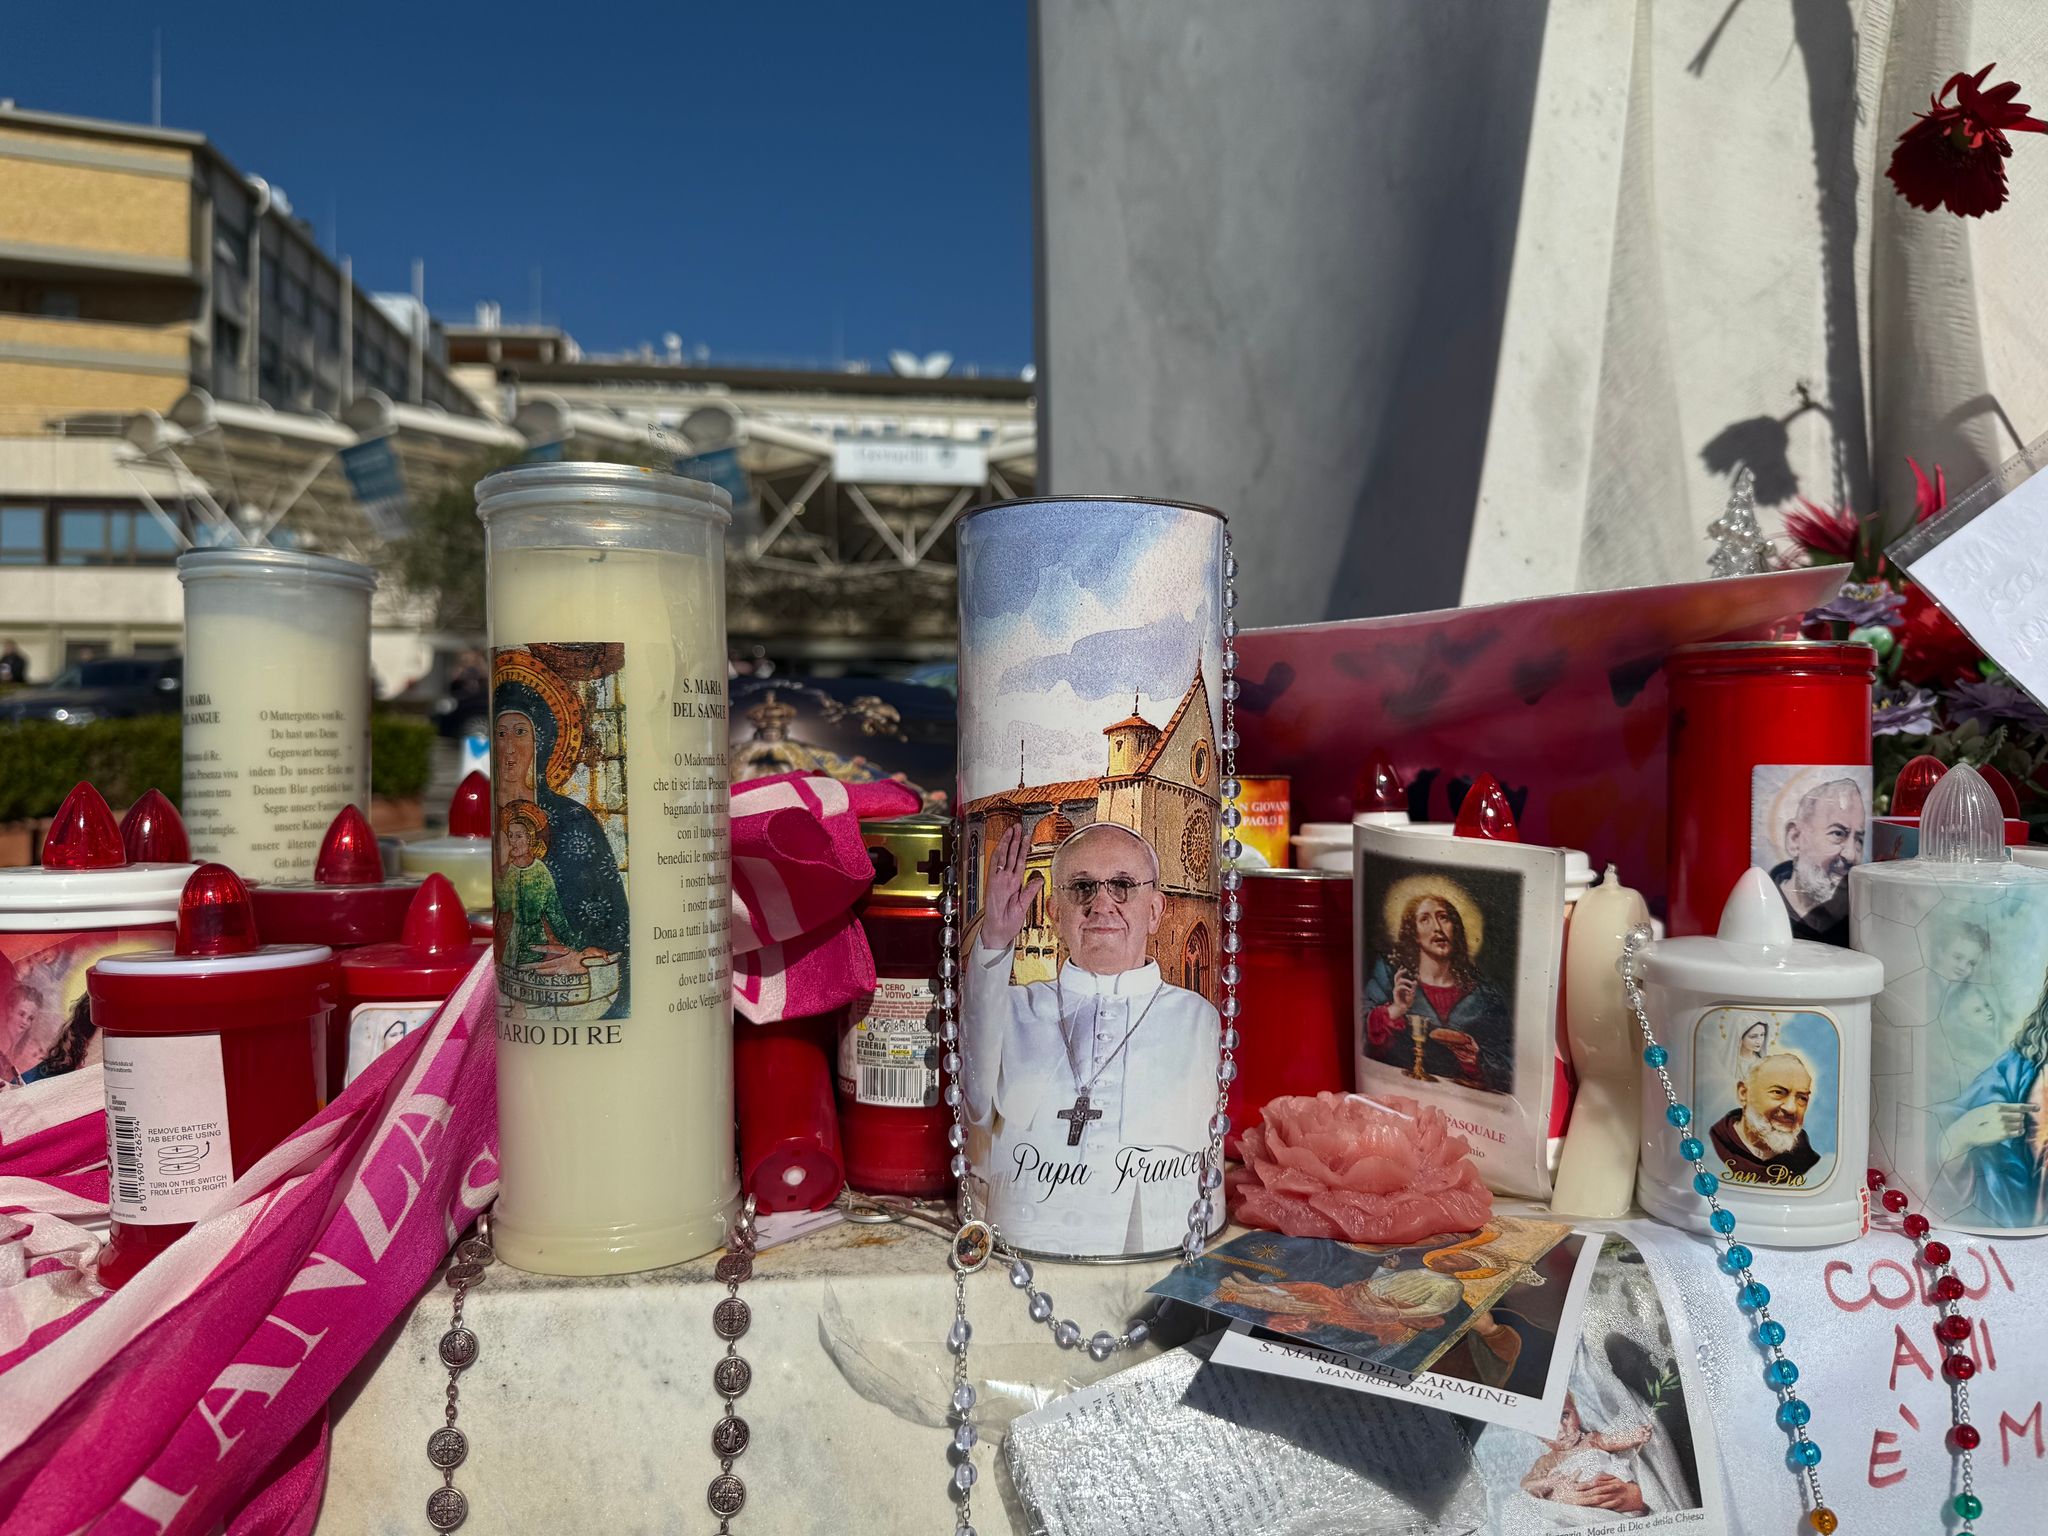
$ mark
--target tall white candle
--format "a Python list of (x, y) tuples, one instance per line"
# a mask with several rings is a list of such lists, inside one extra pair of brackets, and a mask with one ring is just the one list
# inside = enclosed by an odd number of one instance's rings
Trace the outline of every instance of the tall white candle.
[(370, 601), (376, 574), (367, 567), (325, 556), (263, 546), (188, 551), (177, 563), (184, 590), (183, 811), (194, 858), (225, 863), (250, 879), (309, 879), (326, 829), (345, 804), (369, 807)]
[(500, 984), (498, 1071), (502, 1192), (494, 1228), (498, 1250), (512, 1264), (550, 1274), (620, 1273), (674, 1263), (717, 1248), (738, 1202), (732, 1107), (728, 937), (729, 847), (722, 530), (729, 518), (723, 493), (693, 482), (616, 465), (550, 464), (500, 471), (477, 487), (489, 541), (489, 607), (493, 649), (494, 900)]

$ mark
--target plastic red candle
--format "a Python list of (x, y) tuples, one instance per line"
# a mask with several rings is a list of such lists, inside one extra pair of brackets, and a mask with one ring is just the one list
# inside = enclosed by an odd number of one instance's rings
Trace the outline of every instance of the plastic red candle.
[(1454, 826), (1454, 836), (1517, 843), (1522, 841), (1511, 805), (1503, 788), (1492, 773), (1481, 773), (1461, 802)]
[(832, 1062), (839, 1019), (834, 1015), (761, 1024), (735, 1021), (733, 1063), (742, 1185), (763, 1212), (818, 1210), (831, 1203), (845, 1183), (834, 1097)]
[(239, 1175), (317, 1112), (324, 1096), (322, 1041), (333, 998), (331, 951), (318, 945), (261, 945), (247, 887), (225, 865), (201, 865), (186, 884), (179, 904), (175, 949), (134, 952), (101, 959), (86, 977), (93, 1021), (103, 1035), (112, 1232), (100, 1261), (100, 1279), (111, 1288), (121, 1285), (206, 1213)]
[(330, 825), (317, 858), (312, 881), (255, 882), (248, 887), (263, 939), (273, 943), (316, 943), (339, 949), (396, 941), (420, 882), (413, 878), (387, 879), (376, 836), (360, 810), (352, 804), (344, 806)]
[(182, 889), (192, 864), (131, 862), (110, 809), (92, 785), (81, 783), (67, 796), (44, 843), (41, 867), (0, 870), (0, 1087), (62, 1075), (94, 1059), (93, 1029), (85, 994), (85, 976), (93, 962), (118, 951), (161, 947), (168, 942)]
[(1262, 1106), (1279, 1097), (1352, 1090), (1355, 1074), (1353, 1007), (1353, 877), (1346, 872), (1326, 870), (1246, 870), (1242, 895), (1238, 1075), (1229, 1088), (1230, 1127), (1225, 1151), (1236, 1157), (1241, 1131), (1256, 1123)]
[[(1714, 932), (1728, 893), (1752, 862), (1779, 869), (1785, 823), (1798, 817), (1797, 795), (1788, 809), (1781, 801), (1800, 770), (1822, 769), (1813, 784), (1854, 780), (1868, 826), (1871, 701), (1876, 655), (1868, 645), (1825, 641), (1719, 642), (1678, 648), (1665, 662), (1670, 698), (1668, 825), (1669, 869), (1668, 927), (1673, 937)], [(1853, 841), (1840, 857), (1860, 863), (1865, 845)], [(1848, 936), (1845, 904), (1840, 942)]]
[(398, 941), (349, 950), (338, 958), (340, 1002), (327, 1038), (327, 1074), (331, 1093), (337, 1095), (378, 1057), (428, 1020), (480, 959), (491, 953), (489, 942), (472, 937), (471, 924), (454, 886), (443, 874), (430, 874), (414, 894)]
[(120, 830), (127, 857), (131, 863), (185, 863), (191, 861), (189, 839), (179, 814), (168, 798), (152, 787), (140, 797), (121, 821)]
[(836, 1076), (840, 1130), (849, 1186), (860, 1192), (925, 1197), (944, 1195), (951, 1187), (948, 1109), (941, 1101), (940, 1050), (933, 1022), (943, 926), (939, 908), (947, 823), (939, 818), (917, 816), (863, 824), (863, 832), (877, 876), (859, 916), (874, 956), (878, 979), (875, 994), (864, 1004), (856, 1004), (841, 1025)]
[(1938, 758), (1928, 754), (1921, 754), (1909, 760), (1900, 770), (1895, 781), (1887, 814), (1899, 817), (1918, 817), (1922, 813), (1928, 794), (1947, 769)]

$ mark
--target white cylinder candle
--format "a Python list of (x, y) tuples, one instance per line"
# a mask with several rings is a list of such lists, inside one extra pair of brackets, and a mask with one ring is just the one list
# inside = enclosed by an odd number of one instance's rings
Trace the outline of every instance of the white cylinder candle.
[(615, 464), (537, 464), (501, 471), (478, 485), (479, 516), (486, 522), (493, 671), (494, 902), (500, 997), (498, 1076), (502, 1189), (494, 1229), (499, 1254), (518, 1267), (559, 1274), (621, 1273), (680, 1262), (719, 1247), (739, 1199), (733, 1136), (728, 938), (729, 840), (722, 528), (730, 521), (725, 493), (698, 483)]
[(194, 858), (225, 863), (247, 877), (266, 880), (310, 878), (325, 830), (345, 804), (369, 810), (370, 600), (377, 577), (368, 567), (326, 556), (266, 547), (235, 547), (189, 551), (177, 561), (184, 592), (183, 813)]

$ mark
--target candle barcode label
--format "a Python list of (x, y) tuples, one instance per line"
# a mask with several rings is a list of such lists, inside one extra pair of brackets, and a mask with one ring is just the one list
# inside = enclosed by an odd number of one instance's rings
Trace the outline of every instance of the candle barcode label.
[(133, 1116), (114, 1115), (110, 1117), (112, 1137), (113, 1201), (133, 1206), (141, 1203), (145, 1194), (142, 1175), (140, 1122)]
[(113, 1220), (128, 1225), (186, 1224), (201, 1218), (234, 1180), (220, 1036), (104, 1037), (104, 1067), (110, 1170), (110, 1213)]
[(929, 1108), (939, 1103), (938, 1040), (932, 1025), (935, 999), (930, 985), (923, 980), (881, 977), (863, 1017), (846, 1025), (841, 1033), (838, 1070), (841, 1091), (861, 1104), (901, 1108)]

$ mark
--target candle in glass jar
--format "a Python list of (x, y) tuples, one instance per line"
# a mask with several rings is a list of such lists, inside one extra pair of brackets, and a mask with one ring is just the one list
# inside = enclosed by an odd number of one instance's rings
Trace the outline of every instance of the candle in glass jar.
[(326, 556), (265, 546), (191, 550), (177, 560), (185, 607), (182, 801), (191, 850), (197, 858), (225, 862), (249, 879), (286, 879), (310, 876), (328, 825), (345, 804), (367, 809), (369, 796), (370, 600), (376, 577), (370, 568)]
[(494, 911), (500, 999), (498, 1075), (502, 1191), (494, 1228), (499, 1253), (518, 1267), (563, 1274), (619, 1273), (676, 1263), (717, 1248), (736, 1207), (728, 953), (729, 851), (722, 531), (729, 518), (725, 494), (697, 483), (616, 464), (536, 464), (499, 472), (478, 485), (479, 515), (486, 523), (493, 662)]

